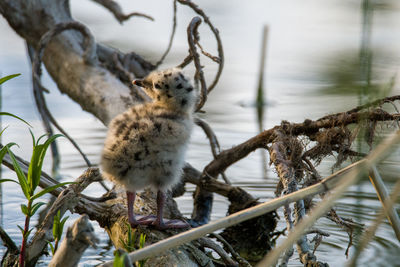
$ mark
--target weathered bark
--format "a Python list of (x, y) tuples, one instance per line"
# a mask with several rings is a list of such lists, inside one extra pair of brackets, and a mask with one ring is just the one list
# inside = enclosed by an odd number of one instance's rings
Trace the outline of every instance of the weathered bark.
[[(79, 104), (85, 110), (95, 115), (106, 125), (116, 115), (124, 111), (128, 107), (141, 101), (139, 94), (134, 93), (107, 69), (102, 66), (97, 59), (92, 65), (85, 63), (82, 57), (84, 49), (81, 43), (82, 37), (76, 31), (68, 31), (60, 34), (49, 43), (45, 50), (43, 60), (47, 70), (57, 85), (60, 91), (66, 94)], [(58, 23), (73, 21), (69, 7), (69, 0), (43, 0), (23, 1), (5, 0), (0, 2), (0, 13), (5, 17), (12, 28), (31, 45), (37, 49), (40, 38)], [(142, 64), (133, 58), (131, 58), (134, 73), (141, 75), (148, 73), (149, 65)], [(104, 58), (104, 54), (119, 53), (113, 49), (98, 46), (96, 53), (99, 59)], [(132, 90), (140, 90), (136, 88)]]
[(96, 245), (99, 241), (94, 232), (92, 225), (90, 224), (88, 216), (82, 215), (72, 226), (68, 228), (66, 235), (60, 246), (53, 257), (49, 265), (51, 267), (72, 267), (77, 266), (82, 255), (85, 250), (90, 246), (96, 247)]

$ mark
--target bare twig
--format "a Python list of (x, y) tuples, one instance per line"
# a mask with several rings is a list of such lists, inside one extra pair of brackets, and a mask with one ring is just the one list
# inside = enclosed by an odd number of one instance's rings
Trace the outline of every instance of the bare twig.
[(35, 94), (38, 107), (45, 115), (61, 133), (63, 133), (78, 151), (82, 156), (86, 163), (90, 168), (91, 164), (86, 156), (76, 143), (62, 128), (53, 117), (48, 109), (43, 93), (39, 88), (41, 87), (40, 76), (41, 60), (46, 46), (49, 41), (55, 36), (65, 30), (74, 29), (79, 31), (83, 34), (84, 38), (84, 45), (85, 49), (84, 58), (87, 63), (93, 63), (95, 59), (95, 53), (96, 53), (94, 40), (87, 28), (83, 24), (76, 22), (71, 22), (67, 23), (63, 23), (57, 24), (54, 28), (43, 35), (39, 43), (39, 47), (37, 52), (33, 61), (32, 74), (34, 83), (36, 83), (40, 86), (34, 86)]
[(193, 58), (190, 53), (189, 54), (183, 61), (183, 62), (178, 65), (177, 64), (177, 68), (183, 68), (189, 64), (191, 61), (192, 63)]
[(230, 244), (230, 243), (225, 240), (222, 236), (216, 233), (212, 233), (208, 236), (215, 238), (224, 245), (225, 249), (226, 249), (230, 252), (233, 257), (240, 265), (240, 266), (247, 267), (251, 267), (251, 264), (238, 254), (233, 248)]
[(150, 16), (142, 13), (137, 12), (133, 12), (128, 14), (124, 14), (119, 4), (116, 2), (112, 0), (92, 0), (94, 1), (101, 5), (110, 11), (114, 16), (121, 24), (125, 21), (134, 16), (143, 17), (148, 19), (152, 21), (154, 21), (153, 17)]
[[(199, 118), (195, 118), (195, 123), (202, 128), (204, 132), (209, 140), (212, 153), (215, 159), (220, 152), (220, 146), (216, 135), (210, 126), (203, 120)], [(231, 184), (231, 183), (223, 172), (221, 174), (224, 180), (227, 184)]]
[(211, 249), (215, 251), (221, 258), (227, 266), (233, 266), (231, 267), (238, 266), (238, 263), (232, 260), (229, 256), (226, 251), (221, 248), (218, 244), (214, 243), (211, 239), (203, 237), (197, 240), (200, 244), (202, 247), (206, 247)]
[(201, 88), (200, 99), (196, 107), (196, 111), (198, 111), (202, 108), (205, 103), (207, 99), (207, 95), (208, 93), (206, 84), (203, 71), (200, 62), (199, 53), (198, 55), (194, 40), (199, 38), (194, 37), (198, 35), (198, 28), (201, 23), (201, 21), (200, 17), (194, 17), (191, 21), (187, 29), (187, 33), (189, 48), (190, 53), (194, 61), (195, 69), (196, 67), (196, 72), (195, 77), (199, 78), (201, 84)]
[(169, 42), (166, 50), (163, 54), (159, 61), (155, 64), (157, 68), (159, 66), (160, 66), (169, 52), (172, 46), (172, 45), (176, 30), (177, 22), (176, 16), (177, 12), (177, 0), (174, 0), (173, 3), (173, 24)]
[(214, 79), (214, 80), (208, 88), (208, 93), (210, 93), (214, 88), (218, 82), (219, 79), (223, 69), (224, 63), (224, 54), (222, 44), (222, 42), (219, 35), (219, 31), (214, 27), (209, 18), (202, 9), (201, 9), (194, 3), (188, 0), (178, 0), (179, 3), (185, 5), (189, 6), (195, 12), (200, 15), (203, 19), (209, 26), (215, 37), (217, 42), (218, 56), (219, 59), (218, 70)]

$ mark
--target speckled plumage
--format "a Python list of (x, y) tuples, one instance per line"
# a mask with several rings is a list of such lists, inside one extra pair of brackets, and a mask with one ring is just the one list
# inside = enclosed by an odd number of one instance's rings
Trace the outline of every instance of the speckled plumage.
[(110, 124), (101, 159), (101, 165), (104, 176), (115, 183), (124, 186), (129, 191), (135, 192), (149, 186), (162, 191), (170, 188), (179, 181), (185, 153), (191, 133), (193, 124), (192, 113), (196, 98), (196, 93), (189, 81), (185, 78), (180, 69), (175, 68), (151, 73), (138, 83), (154, 101), (134, 106), (113, 119)]

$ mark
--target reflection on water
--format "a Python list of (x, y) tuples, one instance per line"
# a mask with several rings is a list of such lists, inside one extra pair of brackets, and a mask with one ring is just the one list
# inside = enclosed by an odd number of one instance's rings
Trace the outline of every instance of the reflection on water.
[[(306, 118), (315, 119), (326, 114), (350, 109), (359, 103), (358, 94), (347, 94), (351, 88), (360, 88), (361, 82), (359, 52), (361, 35), (363, 31), (361, 1), (319, 1), (259, 0), (248, 3), (237, 0), (216, 2), (209, 0), (198, 1), (220, 31), (226, 54), (225, 68), (218, 87), (212, 92), (204, 109), (207, 113), (201, 116), (211, 125), (218, 136), (223, 150), (256, 135), (260, 131), (254, 104), (256, 93), (260, 57), (261, 29), (266, 23), (269, 27), (267, 67), (265, 78), (268, 111), (263, 120), (263, 128), (268, 129), (284, 120), (299, 122)], [(103, 9), (91, 2), (72, 0), (72, 12), (77, 19), (88, 24), (98, 41), (116, 45), (124, 51), (133, 50), (156, 62), (167, 45), (172, 21), (172, 4), (168, 1), (155, 0), (143, 1), (120, 1), (124, 10), (145, 12), (155, 17), (155, 23), (135, 17), (121, 26)], [(391, 83), (400, 62), (400, 26), (398, 1), (385, 1), (385, 9), (374, 9), (372, 22), (370, 26), (369, 47), (372, 53), (369, 91)], [(7, 23), (1, 18), (0, 31), (7, 42), (0, 42), (0, 70), (3, 74), (22, 73), (22, 77), (10, 82), (3, 88), (4, 110), (15, 113), (33, 124), (35, 135), (43, 133), (30, 92), (30, 75), (23, 43), (8, 27)], [(47, 96), (49, 107), (53, 114), (87, 154), (91, 162), (98, 163), (102, 144), (106, 131), (103, 125), (70, 100), (51, 89), (52, 93)], [(260, 153), (254, 153), (228, 169), (226, 173), (234, 185), (240, 186), (263, 201), (274, 198), (274, 192), (277, 181), (276, 174), (269, 168), (267, 175), (268, 179), (263, 179)], [(370, 183), (366, 181), (362, 185), (352, 187), (336, 206), (339, 214), (364, 224), (369, 225), (380, 208), (380, 204)], [(399, 245), (387, 221), (379, 229), (374, 240), (363, 255), (359, 266), (387, 266), (400, 260)], [(332, 266), (342, 266), (346, 259), (344, 255), (348, 240), (347, 233), (328, 220), (320, 219), (316, 226), (332, 235), (323, 240), (316, 253), (319, 260), (327, 262)], [(19, 211), (23, 199), (20, 190), (12, 184), (7, 184), (3, 186), (3, 215), (0, 221), (12, 238), (20, 245), (21, 237), (16, 224), (23, 225), (23, 218)], [(179, 7), (177, 37), (163, 67), (179, 64), (186, 54), (186, 26), (193, 15), (187, 8)], [(58, 140), (62, 152), (61, 171), (66, 181), (79, 176), (85, 168), (84, 161), (66, 140)], [(31, 139), (26, 127), (4, 117), (4, 124), (10, 124), (2, 142), (16, 141), (21, 147), (14, 151), (25, 158), (30, 158)], [(212, 158), (208, 143), (203, 133), (196, 127), (187, 160), (197, 168), (202, 169)], [(98, 250), (88, 249), (81, 263), (92, 265), (112, 258), (112, 247), (105, 232), (96, 224), (96, 230), (102, 240)], [(398, 179), (398, 166), (399, 152), (380, 168), (391, 174), (386, 182), (389, 187)], [(192, 208), (192, 194), (194, 186), (188, 185), (186, 194), (178, 199), (178, 204), (185, 215), (190, 216)], [(228, 203), (225, 198), (216, 195), (212, 220), (225, 216)], [(204, 25), (200, 32), (203, 47), (214, 49), (215, 45)], [(333, 159), (318, 166), (323, 176), (330, 174)], [(85, 193), (97, 196), (104, 191), (99, 185), (91, 185)], [(212, 75), (215, 68), (211, 67), (204, 60), (206, 75)], [(326, 95), (324, 90), (335, 87), (347, 88)], [(50, 79), (45, 74), (44, 85), (48, 88), (55, 88)], [(399, 94), (399, 86), (394, 77), (392, 94)], [(293, 266), (301, 266), (295, 255), (289, 264)], [(278, 230), (285, 228), (285, 221), (279, 221)], [(10, 171), (4, 170), (4, 177), (14, 177)], [(51, 161), (47, 159), (46, 171), (50, 171)], [(0, 255), (6, 250), (1, 246)], [(49, 260), (44, 258), (43, 266)]]

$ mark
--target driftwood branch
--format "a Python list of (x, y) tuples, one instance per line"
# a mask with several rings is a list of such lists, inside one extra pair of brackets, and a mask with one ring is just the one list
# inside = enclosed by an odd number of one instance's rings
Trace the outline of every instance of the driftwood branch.
[(73, 212), (75, 207), (78, 203), (80, 197), (80, 193), (88, 186), (93, 182), (101, 180), (101, 176), (99, 170), (96, 168), (89, 168), (77, 179), (75, 180), (75, 184), (71, 185), (60, 193), (47, 213), (45, 218), (41, 224), (33, 237), (28, 249), (26, 255), (27, 262), (35, 263), (42, 254), (45, 247), (47, 247), (47, 241), (52, 241), (53, 239), (52, 230), (54, 218), (58, 211), (60, 211), (61, 217), (68, 210)]
[(67, 229), (66, 235), (61, 244), (59, 248), (53, 257), (49, 264), (50, 267), (72, 267), (77, 266), (82, 255), (85, 250), (90, 246), (96, 247), (96, 244), (99, 243), (99, 239), (95, 236), (94, 230), (89, 220), (88, 216), (84, 215), (77, 219), (72, 226)]

